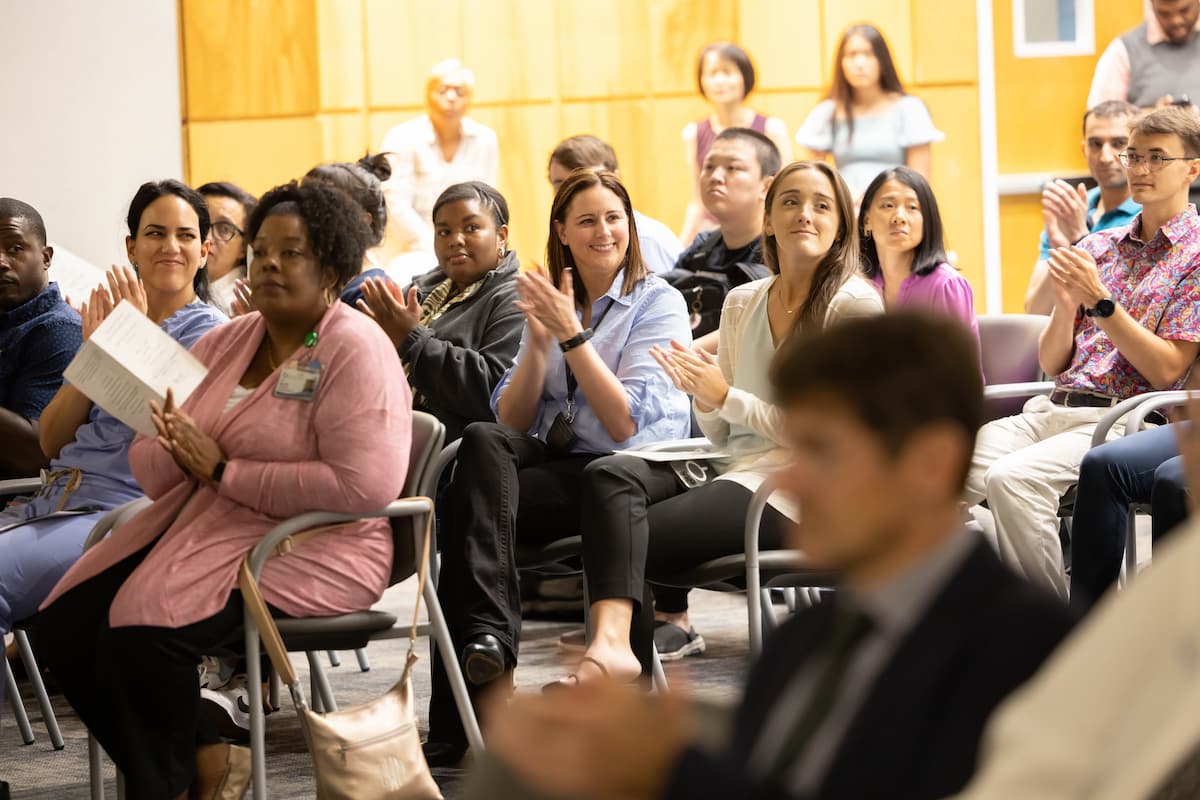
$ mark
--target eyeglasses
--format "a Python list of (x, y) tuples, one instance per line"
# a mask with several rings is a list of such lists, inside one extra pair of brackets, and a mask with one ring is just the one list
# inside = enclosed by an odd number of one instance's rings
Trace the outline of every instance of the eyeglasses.
[(1197, 157), (1167, 157), (1155, 152), (1147, 156), (1134, 153), (1123, 152), (1118, 154), (1119, 161), (1125, 169), (1134, 168), (1146, 164), (1150, 172), (1161, 171), (1167, 162), (1196, 160)]
[(434, 94), (440, 96), (447, 96), (453, 93), (458, 97), (466, 97), (469, 93), (469, 89), (466, 85), (454, 84), (442, 84), (433, 90)]
[(220, 221), (212, 224), (210, 231), (213, 238), (223, 242), (230, 242), (235, 235), (239, 236), (244, 235), (242, 230), (232, 223), (227, 221)]

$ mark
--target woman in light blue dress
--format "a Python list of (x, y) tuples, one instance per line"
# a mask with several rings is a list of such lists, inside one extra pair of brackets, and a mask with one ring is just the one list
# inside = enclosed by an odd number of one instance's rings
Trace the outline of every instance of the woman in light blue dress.
[[(42, 448), (52, 459), (39, 494), (0, 513), (0, 634), (8, 633), (15, 623), (32, 616), (59, 579), (80, 556), (89, 531), (103, 513), (143, 494), (130, 472), (127, 452), (136, 432), (93, 403), (70, 383), (65, 383), (42, 414), (39, 435)], [(186, 348), (226, 318), (208, 303), (208, 282), (204, 264), (208, 251), (209, 218), (204, 198), (182, 183), (171, 180), (144, 184), (135, 195), (128, 213), (127, 251), (134, 268), (114, 268), (108, 275), (108, 287), (97, 287), (81, 308), (85, 341), (121, 300), (132, 303)]]
[(905, 93), (882, 32), (868, 23), (849, 27), (841, 38), (833, 67), (833, 81), (825, 99), (809, 114), (796, 136), (796, 142), (809, 151), (811, 159), (823, 160), (830, 154), (857, 202), (870, 182), (883, 170), (903, 165), (913, 168), (928, 180), (931, 174), (931, 144), (944, 140), (944, 134), (937, 130), (924, 103), (916, 97)]

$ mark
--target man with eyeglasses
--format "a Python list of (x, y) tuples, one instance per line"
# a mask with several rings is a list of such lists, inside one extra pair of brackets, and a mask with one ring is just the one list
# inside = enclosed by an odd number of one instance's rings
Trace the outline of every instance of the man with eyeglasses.
[(407, 252), (423, 254), (425, 270), (434, 265), (432, 212), (433, 204), (442, 191), (455, 183), (476, 180), (495, 186), (498, 169), (498, 140), (493, 130), (467, 117), (475, 81), (473, 72), (455, 59), (448, 59), (433, 66), (426, 90), (427, 113), (391, 129), (384, 138), (381, 147), (392, 166), (392, 175), (384, 184), (388, 208), (388, 223), (384, 246), (389, 256)]
[(1055, 301), (1047, 263), (1052, 248), (1075, 244), (1090, 233), (1128, 224), (1142, 207), (1130, 197), (1125, 172), (1119, 161), (1119, 154), (1127, 146), (1130, 122), (1140, 113), (1135, 107), (1123, 101), (1104, 101), (1084, 114), (1082, 150), (1090, 173), (1098, 185), (1088, 191), (1082, 182), (1073, 186), (1061, 179), (1048, 183), (1043, 189), (1042, 208), (1045, 225), (1039, 244), (1039, 257), (1032, 274), (1025, 300), (1026, 313), (1049, 315)]
[[(1188, 187), (1200, 174), (1200, 117), (1171, 106), (1151, 112), (1132, 125), (1128, 144), (1120, 159), (1126, 169), (1132, 197), (1143, 208), (1129, 225), (1093, 233), (1074, 246), (1054, 248), (1047, 263), (1055, 300), (1048, 324), (1038, 343), (1041, 368), (1056, 379), (1053, 394), (1030, 399), (1021, 414), (989, 423), (980, 431), (964, 498), (970, 506), (986, 500), (994, 518), (1000, 556), (1023, 576), (1056, 592), (1065, 602), (1069, 590), (1058, 533), (1057, 511), (1060, 497), (1076, 480), (1081, 459), (1088, 450), (1095, 425), (1114, 403), (1140, 393), (1181, 387), (1200, 349), (1200, 219), (1188, 200)], [(1124, 426), (1118, 422), (1111, 434), (1120, 436)]]

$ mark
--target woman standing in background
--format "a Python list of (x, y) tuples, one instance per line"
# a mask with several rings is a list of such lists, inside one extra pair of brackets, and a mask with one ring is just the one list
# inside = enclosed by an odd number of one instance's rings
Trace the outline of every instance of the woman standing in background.
[(738, 45), (728, 42), (717, 42), (705, 46), (700, 53), (697, 66), (697, 80), (701, 95), (709, 102), (713, 110), (705, 119), (686, 125), (682, 132), (687, 160), (692, 176), (692, 190), (680, 238), (685, 249), (699, 232), (716, 227), (716, 221), (705, 210), (700, 200), (699, 177), (708, 150), (717, 135), (729, 127), (745, 127), (767, 135), (780, 151), (782, 163), (792, 160), (787, 125), (779, 118), (765, 116), (746, 106), (745, 100), (755, 86), (755, 70), (748, 54)]
[(847, 29), (840, 40), (833, 69), (833, 81), (825, 99), (809, 114), (796, 136), (797, 143), (809, 151), (812, 158), (821, 160), (831, 153), (840, 173), (846, 181), (857, 203), (869, 183), (883, 170), (902, 165), (911, 167), (927, 179), (931, 176), (931, 144), (944, 140), (944, 134), (936, 128), (922, 100), (905, 93), (883, 34), (871, 24), (856, 24)]

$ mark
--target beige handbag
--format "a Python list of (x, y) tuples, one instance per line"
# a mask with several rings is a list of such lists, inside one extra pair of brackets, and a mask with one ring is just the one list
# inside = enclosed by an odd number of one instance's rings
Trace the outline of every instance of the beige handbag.
[(419, 572), (419, 584), (405, 668), (398, 682), (380, 698), (355, 707), (327, 713), (316, 713), (308, 707), (276, 626), (248, 566), (248, 558), (242, 563), (239, 580), (246, 606), (257, 626), (264, 646), (281, 680), (288, 686), (311, 753), (319, 800), (442, 800), (442, 795), (428, 768), (420, 743), (410, 672), (418, 659), (414, 651), (420, 607), (429, 564), (431, 514), (428, 516)]

